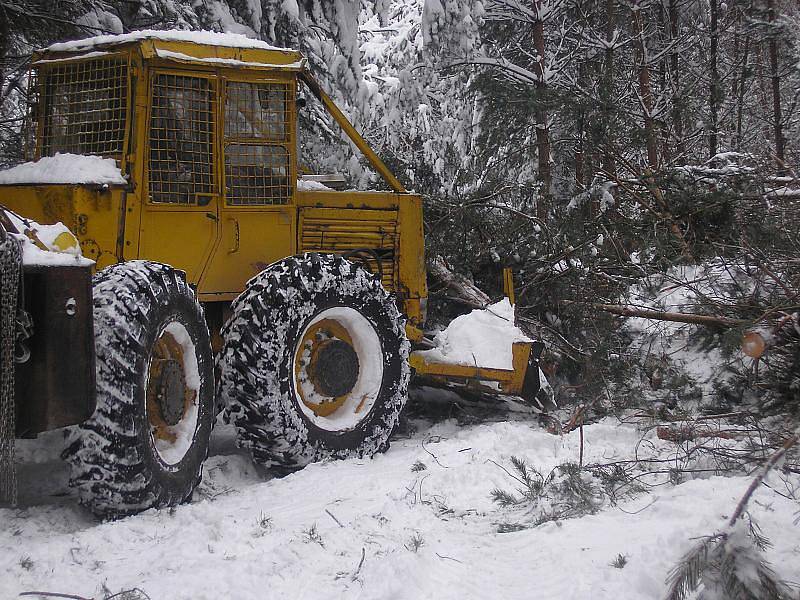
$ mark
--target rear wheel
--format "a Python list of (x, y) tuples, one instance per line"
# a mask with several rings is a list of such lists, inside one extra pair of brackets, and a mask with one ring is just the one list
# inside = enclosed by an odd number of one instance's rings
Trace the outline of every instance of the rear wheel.
[(78, 489), (81, 501), (100, 516), (113, 517), (135, 513), (148, 508), (173, 506), (189, 499), (200, 480), (214, 418), (212, 358), (208, 331), (202, 309), (182, 273), (162, 264), (138, 261), (109, 266), (94, 277), (94, 315), (95, 327), (97, 408), (92, 418), (75, 429), (64, 455), (71, 465), (71, 484)]
[(237, 428), (240, 445), (250, 449), (256, 462), (286, 471), (323, 459), (370, 456), (387, 448), (388, 441), (406, 401), (410, 373), (408, 365), (409, 343), (405, 335), (404, 321), (393, 300), (376, 277), (363, 268), (336, 256), (308, 254), (276, 262), (248, 283), (247, 290), (232, 304), (233, 316), (225, 326), (220, 389), (228, 404), (229, 415)]

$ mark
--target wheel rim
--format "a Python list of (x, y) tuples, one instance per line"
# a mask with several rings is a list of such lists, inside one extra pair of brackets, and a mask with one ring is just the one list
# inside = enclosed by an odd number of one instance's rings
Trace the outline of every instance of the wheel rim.
[(185, 326), (177, 321), (172, 321), (163, 328), (153, 345), (148, 363), (146, 397), (146, 408), (150, 439), (160, 461), (168, 466), (176, 465), (183, 459), (191, 447), (199, 419), (198, 399), (201, 382), (195, 347)]
[(305, 416), (320, 428), (330, 431), (346, 431), (352, 429), (369, 415), (379, 395), (383, 378), (383, 363), (381, 343), (373, 325), (360, 312), (348, 307), (334, 307), (320, 312), (306, 325), (295, 347), (293, 372), (295, 395)]

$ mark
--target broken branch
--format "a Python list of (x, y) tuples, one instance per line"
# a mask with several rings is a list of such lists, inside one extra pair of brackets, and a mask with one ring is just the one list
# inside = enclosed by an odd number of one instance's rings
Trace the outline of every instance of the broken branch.
[(587, 305), (602, 311), (626, 317), (638, 317), (656, 320), (695, 324), (707, 326), (731, 328), (747, 324), (749, 321), (724, 317), (671, 312), (633, 308), (627, 306), (565, 300), (561, 302), (566, 305)]

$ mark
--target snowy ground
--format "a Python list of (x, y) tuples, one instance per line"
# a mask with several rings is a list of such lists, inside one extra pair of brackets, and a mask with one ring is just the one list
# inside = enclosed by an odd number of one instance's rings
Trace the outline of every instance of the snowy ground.
[[(489, 496), (494, 487), (514, 491), (514, 481), (501, 469), (514, 454), (546, 474), (555, 464), (578, 460), (579, 435), (553, 436), (528, 419), (465, 426), (419, 422), (415, 434), (395, 441), (387, 453), (372, 460), (353, 460), (313, 465), (286, 478), (269, 478), (235, 448), (230, 428), (218, 428), (204, 481), (192, 504), (172, 510), (152, 511), (116, 522), (98, 523), (78, 507), (66, 487), (66, 472), (56, 456), (61, 442), (59, 432), (20, 443), (22, 508), (0, 510), (0, 599), (10, 599), (31, 590), (66, 593), (98, 599), (129, 588), (141, 588), (151, 600), (176, 599), (437, 598), (646, 599), (662, 597), (667, 573), (695, 537), (719, 530), (749, 484), (749, 478), (714, 476), (677, 485), (665, 484), (616, 506), (606, 505), (598, 514), (498, 534), (501, 524), (529, 524), (533, 516), (527, 507), (499, 508)], [(774, 544), (767, 557), (781, 577), (800, 582), (800, 530), (796, 524), (798, 505), (763, 486), (751, 501), (751, 513)], [(606, 462), (632, 456), (637, 446), (662, 456), (672, 451), (671, 444), (610, 418), (585, 428), (585, 462)], [(623, 569), (610, 564), (621, 554), (628, 559)]]

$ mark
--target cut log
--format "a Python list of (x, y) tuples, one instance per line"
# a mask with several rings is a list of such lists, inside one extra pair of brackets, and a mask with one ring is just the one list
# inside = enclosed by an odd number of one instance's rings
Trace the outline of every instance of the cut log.
[(579, 305), (590, 306), (598, 310), (626, 317), (638, 317), (656, 320), (686, 323), (717, 327), (730, 328), (747, 324), (749, 321), (716, 316), (679, 313), (633, 308), (627, 306), (563, 300), (562, 303), (568, 305)]
[(707, 428), (698, 428), (688, 424), (680, 426), (661, 426), (657, 428), (657, 438), (676, 443), (682, 443), (688, 441), (694, 441), (700, 439), (714, 438), (727, 439), (737, 439), (736, 430), (715, 430)]
[(445, 291), (444, 295), (449, 299), (460, 303), (472, 308), (483, 309), (491, 303), (491, 298), (465, 277), (452, 271), (441, 257), (435, 257), (428, 263), (428, 274), (431, 280), (432, 288), (440, 292)]

